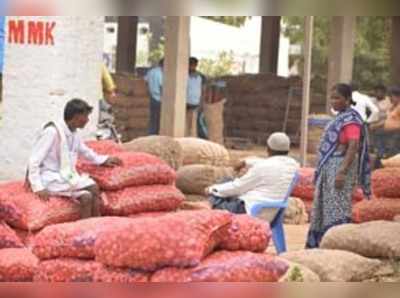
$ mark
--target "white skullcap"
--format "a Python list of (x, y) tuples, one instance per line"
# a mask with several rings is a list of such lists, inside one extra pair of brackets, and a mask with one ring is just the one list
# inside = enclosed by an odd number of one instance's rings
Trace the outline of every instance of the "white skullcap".
[(285, 133), (277, 132), (278, 133), (273, 133), (268, 139), (267, 144), (270, 149), (274, 151), (283, 152), (289, 152), (290, 150), (290, 139)]

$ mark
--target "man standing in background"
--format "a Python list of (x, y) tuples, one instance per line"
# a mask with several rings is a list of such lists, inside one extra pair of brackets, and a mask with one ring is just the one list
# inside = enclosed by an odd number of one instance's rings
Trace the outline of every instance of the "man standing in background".
[(203, 75), (197, 71), (198, 59), (194, 57), (190, 57), (189, 62), (189, 75), (187, 89), (187, 98), (186, 105), (187, 109), (186, 114), (186, 136), (191, 137), (198, 137), (197, 128), (197, 122), (199, 109), (201, 101), (203, 84), (205, 84), (205, 80)]
[(390, 148), (389, 157), (393, 156), (400, 153), (400, 133), (399, 135), (400, 129), (400, 86), (394, 86), (389, 89), (389, 94), (392, 105), (386, 120), (384, 124), (384, 128), (385, 132), (389, 135), (389, 141), (388, 147)]
[(150, 116), (149, 131), (149, 135), (158, 135), (160, 128), (160, 117), (161, 101), (163, 86), (163, 71), (164, 59), (160, 59), (159, 65), (151, 69), (150, 69), (145, 77), (147, 84), (148, 90), (150, 97)]
[(387, 149), (388, 134), (384, 130), (384, 125), (386, 120), (392, 104), (391, 105), (390, 99), (386, 96), (387, 92), (387, 88), (383, 85), (377, 85), (374, 89), (375, 97), (373, 100), (374, 104), (378, 107), (379, 111), (379, 118), (375, 123), (370, 124), (370, 128), (372, 135), (373, 145), (377, 153), (379, 159), (384, 158), (386, 153)]
[(378, 107), (374, 104), (372, 99), (368, 96), (359, 92), (359, 89), (357, 84), (353, 83), (352, 85), (353, 91), (352, 96), (355, 103), (355, 105), (351, 107), (358, 112), (361, 116), (364, 121), (368, 124), (375, 122), (379, 119), (379, 111)]

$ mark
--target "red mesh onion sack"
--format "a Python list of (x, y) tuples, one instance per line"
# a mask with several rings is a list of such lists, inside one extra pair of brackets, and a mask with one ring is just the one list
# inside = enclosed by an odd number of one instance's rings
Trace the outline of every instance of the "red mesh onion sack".
[(231, 214), (221, 211), (195, 211), (191, 212), (187, 211), (153, 218), (142, 218), (134, 219), (131, 223), (112, 232), (104, 232), (99, 235), (95, 244), (96, 261), (115, 267), (125, 267), (151, 271), (165, 266), (188, 267), (198, 265), (205, 255), (211, 252), (214, 244), (211, 240), (218, 229), (231, 222)]
[(253, 218), (247, 215), (235, 215), (232, 219), (232, 223), (220, 229), (217, 233), (218, 248), (223, 250), (236, 251), (240, 250), (245, 251), (260, 252), (264, 252), (267, 248), (272, 235), (268, 222), (255, 218)]
[(38, 261), (37, 257), (31, 253), (28, 249), (20, 248), (9, 248), (0, 250), (0, 282), (29, 282), (33, 280), (34, 273), (37, 269)]
[(233, 252), (219, 251), (208, 257), (197, 267), (189, 269), (168, 268), (159, 271), (154, 274), (151, 279), (152, 282), (277, 282), (287, 272), (288, 268), (287, 263), (283, 261), (265, 254), (257, 254), (249, 252)]
[(17, 229), (13, 229), (18, 237), (22, 242), (25, 247), (32, 247), (33, 240), (36, 234), (40, 232), (36, 231), (38, 232), (32, 232), (24, 230)]
[(315, 187), (314, 186), (314, 181), (315, 169), (313, 168), (301, 168), (299, 171), (299, 180), (296, 186), (293, 191), (292, 196), (297, 197), (303, 200), (313, 200), (314, 196)]
[(149, 212), (133, 214), (128, 216), (130, 218), (134, 219), (150, 217), (150, 218), (155, 217), (161, 217), (167, 215), (173, 214), (174, 212), (174, 211), (172, 212)]
[(33, 193), (25, 189), (23, 182), (13, 182), (0, 185), (0, 217), (4, 219), (10, 226), (21, 229), (35, 231), (49, 225), (78, 220), (80, 217), (80, 207), (78, 202), (69, 198), (61, 198), (53, 197), (46, 201), (42, 200)]
[(390, 198), (400, 198), (400, 168), (383, 168), (385, 169), (380, 169), (373, 172), (371, 181), (372, 185), (373, 194), (377, 197)]
[(38, 256), (41, 260), (64, 257), (81, 258), (94, 259), (94, 244), (99, 233), (108, 229), (118, 228), (118, 226), (133, 220), (128, 218), (110, 217), (104, 217), (102, 218), (94, 218), (82, 220), (72, 223), (55, 225), (47, 227), (37, 234), (32, 241), (32, 247), (34, 254)]
[(155, 185), (151, 186), (142, 186), (126, 188), (122, 190), (111, 192), (106, 192), (101, 195), (102, 203), (102, 215), (119, 216), (127, 216), (138, 213), (150, 212), (171, 211), (176, 210), (185, 199), (184, 195), (179, 190), (173, 186), (167, 185)]
[[(299, 180), (291, 196), (299, 198), (305, 202), (309, 201), (313, 201), (314, 197), (315, 189), (314, 181), (315, 169), (313, 168), (301, 168), (299, 171)], [(352, 198), (353, 202), (357, 202), (361, 201), (365, 198), (362, 190), (359, 187), (354, 190)]]
[(149, 274), (128, 269), (119, 269), (109, 268), (95, 261), (85, 260), (62, 258), (59, 259), (44, 261), (40, 263), (34, 277), (34, 282), (110, 282), (123, 283), (146, 282), (149, 280)]
[(24, 244), (15, 231), (10, 228), (6, 223), (2, 222), (0, 222), (0, 249), (9, 248), (23, 248)]
[(164, 185), (173, 184), (176, 179), (176, 174), (174, 170), (163, 161), (156, 157), (145, 153), (141, 153), (121, 152), (113, 155), (120, 158), (123, 162), (124, 165), (112, 168), (97, 166), (85, 163), (79, 163), (77, 167), (81, 173), (88, 173), (99, 185), (104, 190), (118, 190), (132, 186), (155, 185)]
[(102, 140), (100, 141), (89, 141), (85, 142), (86, 145), (98, 154), (103, 155), (113, 155), (125, 151), (121, 145), (113, 141), (109, 140)]
[(379, 199), (373, 199), (369, 201), (364, 201), (356, 204), (353, 208), (353, 221), (356, 223), (362, 223), (372, 221), (385, 220), (392, 221), (396, 215), (400, 215), (400, 200), (392, 199), (385, 199), (381, 198)]

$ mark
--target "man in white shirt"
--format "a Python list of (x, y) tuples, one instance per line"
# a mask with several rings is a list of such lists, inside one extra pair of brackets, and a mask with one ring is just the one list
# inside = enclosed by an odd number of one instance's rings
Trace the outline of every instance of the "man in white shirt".
[(93, 164), (112, 167), (121, 164), (121, 161), (117, 158), (107, 156), (99, 155), (85, 145), (76, 131), (85, 127), (89, 120), (89, 116), (93, 109), (85, 102), (79, 99), (73, 99), (67, 103), (64, 112), (64, 121), (60, 122), (50, 122), (46, 124), (35, 144), (29, 160), (27, 176), (27, 182), (34, 193), (41, 199), (46, 200), (51, 196), (57, 196), (70, 197), (79, 200), (81, 207), (81, 214), (82, 218), (87, 218), (93, 216), (99, 216), (99, 190), (97, 185), (92, 179), (85, 175), (78, 175), (76, 168), (77, 156), (81, 156)]
[[(374, 104), (373, 99), (366, 95), (361, 93), (358, 91), (358, 87), (356, 85), (352, 85), (353, 89), (352, 98), (353, 96), (353, 100), (356, 104), (351, 107), (358, 112), (366, 123), (369, 124), (379, 121), (379, 117), (380, 113), (379, 108)], [(369, 109), (370, 115), (368, 116), (367, 112)]]
[[(274, 133), (269, 138), (267, 142), (267, 149), (270, 157), (266, 159), (258, 159), (246, 160), (241, 166), (248, 166), (248, 171), (241, 177), (226, 183), (214, 185), (205, 191), (211, 196), (210, 200), (214, 209), (224, 209), (234, 213), (249, 213), (252, 207), (257, 203), (272, 200), (283, 200), (292, 182), (294, 177), (300, 166), (298, 162), (288, 156), (290, 149), (290, 139), (285, 133)], [(273, 220), (278, 210), (272, 209), (268, 213), (264, 218), (269, 221)]]

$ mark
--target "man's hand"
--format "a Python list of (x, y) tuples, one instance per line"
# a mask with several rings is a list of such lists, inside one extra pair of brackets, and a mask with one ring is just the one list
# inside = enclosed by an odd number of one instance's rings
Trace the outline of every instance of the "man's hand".
[(103, 166), (108, 167), (112, 167), (121, 166), (122, 164), (122, 160), (116, 157), (109, 157), (103, 164)]
[(50, 197), (50, 193), (46, 190), (42, 190), (42, 191), (35, 192), (35, 196), (36, 194), (41, 200), (48, 201)]
[(243, 161), (236, 162), (234, 165), (234, 169), (236, 172), (240, 172), (245, 166), (246, 168), (246, 162), (242, 160)]

